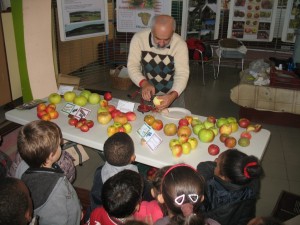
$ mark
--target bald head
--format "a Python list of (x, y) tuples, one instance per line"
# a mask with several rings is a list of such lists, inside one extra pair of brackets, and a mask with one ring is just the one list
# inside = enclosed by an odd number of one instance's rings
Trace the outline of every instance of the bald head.
[(152, 21), (152, 28), (151, 30), (153, 37), (154, 44), (159, 48), (164, 48), (169, 45), (170, 42), (174, 32), (176, 28), (176, 23), (173, 17), (172, 17), (168, 15), (157, 15), (159, 16), (155, 16)]

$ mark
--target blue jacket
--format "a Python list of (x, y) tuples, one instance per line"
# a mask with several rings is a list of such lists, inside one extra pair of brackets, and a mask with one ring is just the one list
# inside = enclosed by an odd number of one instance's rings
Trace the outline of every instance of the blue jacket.
[(213, 219), (217, 221), (223, 225), (233, 225), (231, 224), (240, 225), (247, 224), (249, 220), (255, 217), (256, 205), (256, 200), (259, 193), (260, 184), (259, 180), (253, 180), (250, 184), (241, 186), (225, 181), (218, 177), (214, 175), (214, 169), (216, 166), (216, 162), (203, 162), (198, 164), (197, 169), (199, 173), (203, 176), (206, 182), (205, 189), (205, 197), (203, 205), (203, 211), (207, 218)]

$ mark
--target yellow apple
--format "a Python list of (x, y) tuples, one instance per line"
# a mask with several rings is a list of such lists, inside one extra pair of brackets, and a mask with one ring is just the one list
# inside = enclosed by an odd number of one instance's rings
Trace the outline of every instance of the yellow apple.
[(172, 136), (176, 134), (177, 132), (177, 127), (174, 123), (170, 123), (165, 125), (163, 130), (165, 135), (170, 136)]
[(226, 134), (230, 135), (232, 132), (232, 128), (230, 124), (223, 124), (219, 129), (219, 133), (222, 134)]
[(190, 143), (192, 151), (194, 148), (195, 150), (198, 145), (198, 140), (194, 137), (190, 137), (188, 140), (189, 144)]
[(110, 113), (108, 112), (100, 112), (102, 113), (98, 113), (97, 118), (98, 122), (103, 125), (104, 125), (108, 124), (111, 120), (112, 118)]
[(132, 130), (132, 125), (130, 123), (126, 123), (122, 126), (125, 128), (125, 132), (128, 133), (130, 133)]
[(156, 96), (155, 96), (153, 100), (153, 104), (156, 106), (159, 106), (163, 100), (164, 99), (161, 99)]
[(189, 154), (191, 151), (191, 144), (188, 142), (186, 142), (182, 144), (182, 153), (185, 154)]

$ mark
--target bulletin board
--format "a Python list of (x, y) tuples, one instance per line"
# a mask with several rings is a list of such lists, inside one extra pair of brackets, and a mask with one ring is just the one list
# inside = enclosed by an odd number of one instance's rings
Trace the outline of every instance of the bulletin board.
[(59, 22), (60, 34), (61, 41), (67, 41), (80, 39), (99, 36), (108, 35), (109, 32), (108, 23), (107, 0), (78, 0), (74, 1), (70, 0), (57, 0), (57, 5)]
[(230, 5), (229, 24), (227, 34), (227, 38), (235, 38), (243, 40), (251, 41), (270, 42), (273, 38), (278, 0), (231, 0)]
[(298, 29), (300, 29), (300, 0), (288, 0), (285, 17), (284, 18), (284, 24), (282, 34), (282, 41), (284, 42), (288, 42), (295, 43), (296, 38), (295, 34), (295, 30)]
[(134, 0), (130, 1), (126, 0), (117, 0), (117, 32), (137, 32), (146, 28), (150, 28), (151, 24), (150, 25), (151, 20), (155, 15), (164, 14), (171, 15), (171, 9), (172, 1), (160, 0), (143, 0), (145, 1), (138, 0)]

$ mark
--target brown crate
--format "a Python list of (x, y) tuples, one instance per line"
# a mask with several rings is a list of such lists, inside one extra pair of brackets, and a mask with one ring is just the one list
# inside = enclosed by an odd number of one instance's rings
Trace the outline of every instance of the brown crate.
[(57, 80), (57, 84), (58, 86), (63, 85), (75, 86), (73, 87), (76, 89), (80, 88), (79, 87), (80, 82), (80, 78), (75, 76), (67, 75), (63, 74), (59, 74)]
[(124, 66), (119, 66), (115, 69), (114, 73), (110, 74), (111, 81), (113, 89), (114, 88), (120, 90), (129, 90), (133, 83), (129, 77), (127, 78), (123, 78), (118, 76), (121, 70)]

